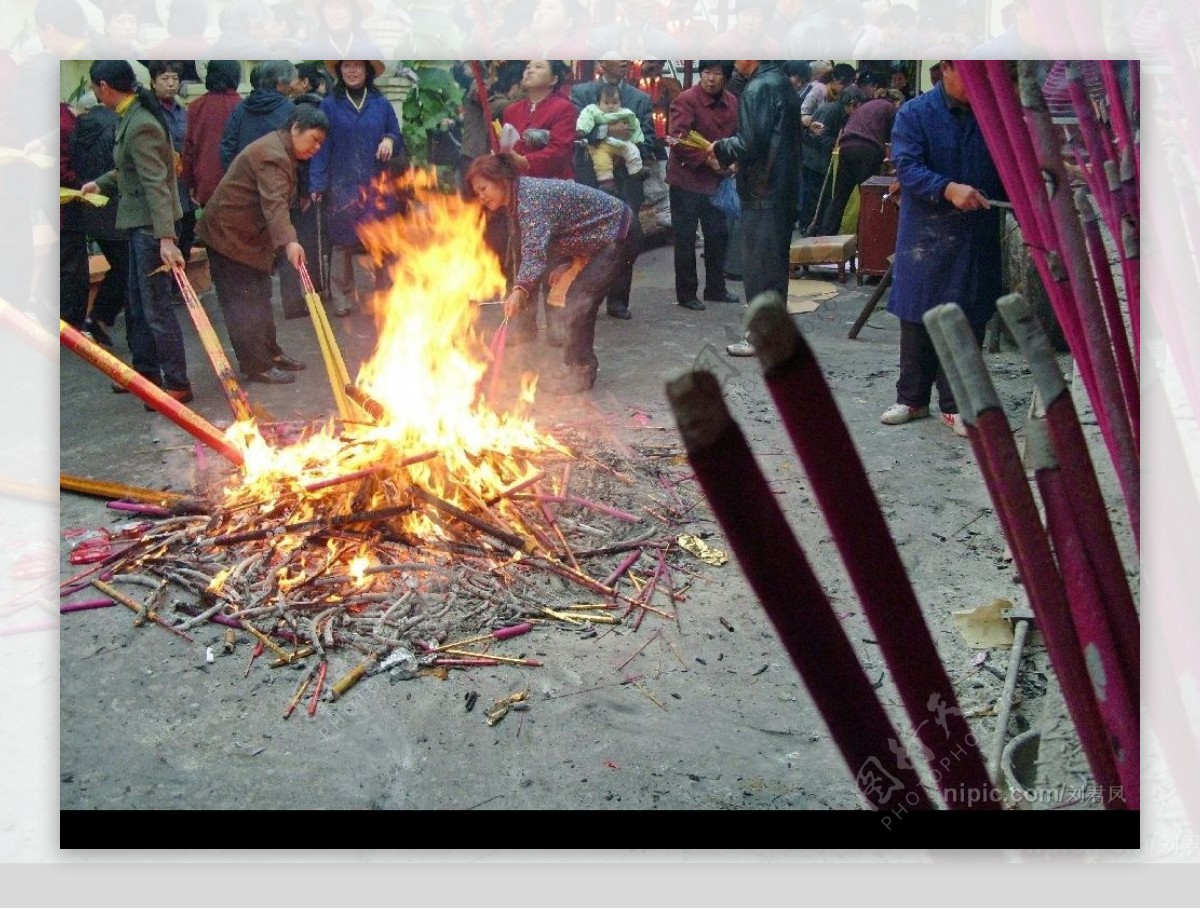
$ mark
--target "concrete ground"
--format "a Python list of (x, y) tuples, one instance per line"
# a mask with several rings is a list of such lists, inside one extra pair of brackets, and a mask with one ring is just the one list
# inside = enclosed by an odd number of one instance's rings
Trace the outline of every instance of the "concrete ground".
[[(210, 626), (191, 645), (155, 628), (133, 628), (129, 612), (116, 608), (64, 615), (61, 633), (61, 803), (63, 808), (715, 808), (854, 808), (862, 806), (854, 781), (764, 614), (733, 561), (721, 568), (701, 565), (678, 623), (652, 623), (591, 638), (540, 630), (528, 646), (546, 666), (514, 673), (505, 667), (399, 682), (375, 676), (314, 716), (281, 717), (298, 675), (260, 664), (245, 678), (248, 644), (223, 656), (220, 627)], [(1026, 604), (969, 445), (932, 419), (897, 428), (880, 424), (878, 415), (894, 401), (899, 322), (881, 309), (853, 342), (845, 334), (872, 288), (816, 271), (813, 276), (837, 292), (797, 320), (815, 352), (858, 449), (920, 600), (929, 628), (985, 756), (991, 751), (1008, 650), (971, 648), (950, 613), (1005, 598)], [(805, 477), (764, 388), (756, 360), (728, 358), (723, 346), (741, 335), (742, 305), (713, 304), (698, 314), (674, 306), (671, 247), (646, 250), (637, 263), (629, 323), (599, 316), (596, 347), (602, 365), (592, 396), (537, 400), (538, 422), (591, 426), (598, 444), (682, 450), (663, 392), (665, 378), (701, 362), (719, 370), (730, 409), (748, 437), (852, 643), (902, 735), (911, 729)], [(104, 375), (64, 352), (61, 373), (61, 471), (142, 486), (188, 491), (198, 472), (193, 440), (135, 398), (112, 393)], [(277, 320), (284, 351), (309, 363), (293, 386), (246, 386), (251, 396), (281, 420), (323, 418), (333, 407), (310, 322)], [(1021, 426), (1033, 386), (1018, 352), (1006, 347), (986, 357), (1011, 423)], [(1045, 691), (1054, 684), (1044, 654), (1027, 655), (1008, 736), (1039, 722)], [(183, 309), (196, 411), (213, 421), (228, 420), (228, 409)], [(63, 493), (60, 518), (64, 531), (125, 523), (102, 500)], [(481, 705), (528, 686), (531, 707), (490, 728), (463, 704), (467, 691), (477, 691)], [(369, 315), (332, 320), (352, 370), (370, 350), (376, 332)], [(514, 356), (509, 367), (551, 365), (558, 353), (540, 343)], [(645, 675), (640, 685), (621, 685), (621, 664), (646, 642), (651, 627), (661, 638), (623, 669)], [(710, 544), (727, 549), (711, 516), (701, 508), (687, 530), (713, 533)], [(219, 306), (208, 293), (205, 304), (223, 338)], [(63, 540), (63, 577), (76, 573)], [(205, 663), (206, 645), (218, 652), (214, 664)]]

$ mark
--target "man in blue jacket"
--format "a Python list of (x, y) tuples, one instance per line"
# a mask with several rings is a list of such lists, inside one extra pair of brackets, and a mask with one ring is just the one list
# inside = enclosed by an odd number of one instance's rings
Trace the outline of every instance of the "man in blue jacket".
[(928, 415), (933, 384), (937, 384), (942, 422), (961, 436), (967, 435), (954, 398), (922, 319), (927, 310), (949, 301), (960, 305), (980, 342), (1001, 291), (1000, 213), (988, 204), (989, 199), (1004, 198), (1001, 181), (969, 103), (965, 87), (952, 61), (942, 61), (942, 80), (932, 90), (904, 104), (897, 112), (892, 134), (892, 157), (901, 187), (900, 213), (889, 310), (901, 320), (900, 367), (896, 403), (881, 415), (882, 423), (896, 426)]
[(295, 108), (289, 96), (292, 84), (297, 78), (296, 66), (287, 60), (271, 60), (260, 64), (258, 82), (244, 101), (233, 109), (220, 144), (220, 157), (223, 167), (228, 170), (235, 157), (252, 142), (284, 126)]

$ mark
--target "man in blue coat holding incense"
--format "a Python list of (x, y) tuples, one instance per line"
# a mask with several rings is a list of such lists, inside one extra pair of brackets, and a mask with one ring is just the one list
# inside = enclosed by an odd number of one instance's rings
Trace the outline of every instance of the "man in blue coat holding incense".
[(897, 112), (892, 134), (892, 157), (901, 187), (900, 215), (889, 310), (901, 320), (900, 367), (896, 403), (882, 414), (881, 422), (895, 426), (928, 415), (933, 384), (937, 384), (942, 422), (962, 437), (966, 432), (951, 390), (922, 319), (926, 311), (947, 301), (960, 305), (980, 342), (1001, 291), (1000, 215), (987, 201), (1004, 197), (1000, 179), (968, 101), (965, 86), (952, 61), (942, 61), (943, 80), (932, 90), (904, 104)]

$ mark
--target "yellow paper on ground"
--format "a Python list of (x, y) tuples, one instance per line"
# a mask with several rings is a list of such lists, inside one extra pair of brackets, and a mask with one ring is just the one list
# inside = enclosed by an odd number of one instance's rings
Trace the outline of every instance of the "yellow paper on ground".
[(822, 301), (836, 295), (839, 291), (828, 282), (811, 279), (793, 279), (788, 282), (787, 305), (787, 311), (792, 314), (802, 314), (812, 312), (819, 308)]
[(715, 566), (722, 566), (728, 562), (728, 557), (725, 553), (710, 546), (702, 539), (694, 535), (680, 535), (676, 541), (681, 547), (706, 563)]
[(1006, 615), (1012, 607), (1011, 601), (1004, 599), (997, 599), (991, 603), (963, 610), (955, 610), (952, 614), (953, 621), (969, 647), (975, 648), (1012, 647), (1014, 636), (1012, 622)]

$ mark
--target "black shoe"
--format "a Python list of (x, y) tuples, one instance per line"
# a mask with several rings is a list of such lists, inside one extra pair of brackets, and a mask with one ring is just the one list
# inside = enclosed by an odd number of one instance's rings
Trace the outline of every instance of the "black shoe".
[(704, 311), (706, 308), (703, 303), (696, 299), (689, 299), (691, 300), (681, 301), (676, 304), (685, 309), (693, 311)]
[(306, 368), (306, 364), (302, 362), (289, 357), (284, 354), (278, 354), (273, 359), (273, 364), (278, 369), (292, 372), (301, 371)]
[(246, 381), (269, 384), (289, 384), (295, 382), (295, 376), (291, 373), (278, 368), (272, 368), (260, 373), (252, 374), (246, 376)]
[(86, 319), (82, 330), (86, 334), (90, 335), (93, 340), (105, 347), (113, 348), (113, 342), (111, 337), (103, 326), (103, 324), (96, 320), (90, 318)]
[(736, 304), (741, 302), (740, 297), (726, 290), (715, 293), (706, 292), (703, 297), (704, 301)]
[(607, 312), (610, 317), (621, 320), (630, 320), (632, 317), (628, 307), (620, 307), (620, 308), (609, 306), (607, 308)]

